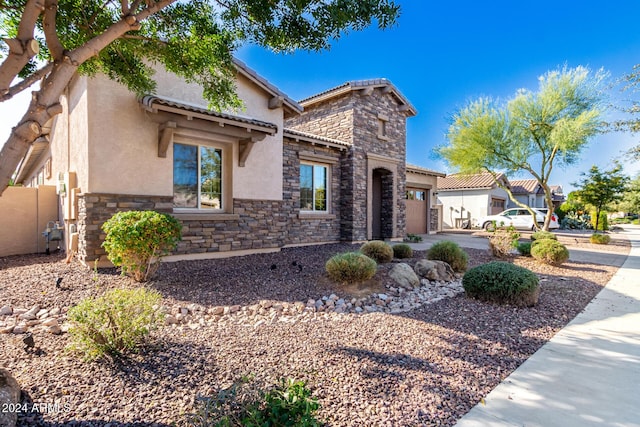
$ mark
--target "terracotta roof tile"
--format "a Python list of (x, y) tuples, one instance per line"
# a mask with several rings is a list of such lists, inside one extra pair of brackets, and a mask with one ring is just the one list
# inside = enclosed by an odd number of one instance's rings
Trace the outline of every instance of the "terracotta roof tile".
[[(481, 173), (483, 174), (467, 175), (455, 174), (449, 175), (443, 178), (438, 178), (437, 184), (438, 188), (438, 191), (443, 190), (479, 189), (488, 189), (497, 187), (492, 175), (488, 173)], [(497, 178), (506, 180), (505, 174), (499, 174)]]
[(539, 184), (537, 180), (533, 179), (525, 179), (521, 180), (510, 180), (512, 193), (514, 194), (528, 194), (537, 193), (539, 189)]
[(407, 172), (412, 172), (419, 173), (436, 176), (439, 177), (445, 177), (446, 175), (444, 173), (430, 169), (407, 163), (406, 168)]

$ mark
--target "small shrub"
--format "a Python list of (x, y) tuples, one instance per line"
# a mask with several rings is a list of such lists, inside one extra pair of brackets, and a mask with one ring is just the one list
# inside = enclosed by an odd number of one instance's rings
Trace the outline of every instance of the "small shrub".
[(434, 244), (427, 252), (427, 259), (444, 261), (450, 265), (454, 271), (459, 272), (465, 271), (468, 263), (468, 256), (455, 242), (443, 240)]
[(490, 232), (489, 241), (489, 246), (493, 255), (500, 258), (506, 258), (517, 245), (520, 235), (512, 225), (508, 227), (499, 227)]
[(377, 264), (374, 260), (363, 254), (358, 252), (348, 252), (346, 253), (338, 254), (329, 259), (325, 265), (326, 272), (331, 280), (340, 283), (359, 283), (367, 281), (375, 275), (377, 268)]
[(152, 330), (161, 324), (163, 318), (157, 309), (162, 297), (159, 292), (142, 288), (134, 289), (115, 289), (97, 298), (86, 298), (70, 309), (67, 316), (71, 324), (69, 331), (71, 338), (71, 343), (67, 349), (84, 354), (85, 360), (93, 360), (106, 356), (118, 356), (126, 352), (135, 350), (149, 334)]
[(518, 306), (532, 306), (537, 303), (540, 291), (538, 277), (528, 269), (509, 263), (501, 261), (494, 261), (470, 269), (463, 277), (462, 283), (467, 296), (476, 299), (503, 304), (512, 304)]
[(181, 224), (171, 215), (150, 211), (128, 211), (117, 213), (104, 223), (102, 227), (106, 234), (105, 240), (102, 245), (107, 252), (109, 260), (116, 266), (121, 267), (122, 273), (131, 275), (136, 281), (141, 282), (148, 280), (155, 272), (159, 266), (161, 257), (173, 250), (181, 237)]
[(531, 256), (531, 247), (532, 243), (530, 242), (519, 242), (517, 246), (517, 249), (520, 254), (524, 256)]
[(557, 240), (557, 236), (553, 233), (549, 231), (541, 230), (532, 233), (531, 238), (532, 241), (547, 239)]
[(314, 398), (304, 382), (291, 379), (281, 379), (280, 384), (266, 392), (248, 386), (250, 379), (245, 377), (237, 381), (230, 387), (219, 391), (215, 397), (197, 397), (196, 402), (196, 413), (188, 416), (188, 425), (205, 427), (216, 426), (246, 426), (251, 427), (274, 426), (287, 426), (318, 427), (323, 424), (316, 418), (316, 413), (320, 407), (318, 401)]
[(404, 241), (416, 243), (422, 242), (422, 240), (423, 240), (421, 236), (410, 233), (408, 233), (405, 238)]
[(603, 244), (605, 245), (610, 243), (611, 239), (609, 235), (605, 234), (595, 233), (590, 236), (590, 242), (594, 244)]
[(412, 258), (413, 256), (413, 250), (409, 245), (405, 244), (397, 244), (393, 246), (394, 257), (397, 258), (401, 259), (408, 258)]
[(373, 240), (375, 241), (370, 241), (362, 245), (360, 249), (360, 252), (379, 263), (386, 263), (392, 261), (394, 254), (393, 248), (388, 244), (386, 242)]
[(560, 227), (563, 229), (581, 229), (579, 230), (587, 229), (591, 227), (590, 222), (590, 217), (588, 214), (578, 213), (571, 211), (566, 214), (564, 218), (560, 222)]
[(566, 247), (556, 240), (548, 239), (543, 239), (541, 240), (537, 240), (532, 243), (531, 252), (532, 257), (541, 262), (552, 265), (560, 265), (569, 259), (569, 253)]

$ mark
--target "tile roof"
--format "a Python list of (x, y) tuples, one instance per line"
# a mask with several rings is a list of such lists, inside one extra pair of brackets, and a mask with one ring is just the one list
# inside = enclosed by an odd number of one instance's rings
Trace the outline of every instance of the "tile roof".
[(376, 78), (378, 79), (359, 80), (349, 81), (337, 86), (313, 95), (304, 99), (299, 102), (303, 107), (335, 97), (351, 91), (358, 90), (370, 87), (377, 88), (375, 87), (389, 88), (389, 90), (397, 99), (401, 105), (406, 106), (407, 111), (412, 115), (416, 115), (417, 111), (413, 105), (408, 100), (397, 88), (392, 82), (385, 78)]
[(409, 172), (419, 173), (440, 177), (444, 177), (447, 175), (444, 173), (440, 172), (430, 169), (407, 163), (406, 166), (406, 171)]
[(264, 128), (272, 129), (277, 131), (277, 125), (272, 123), (262, 121), (241, 116), (213, 111), (205, 108), (169, 98), (155, 95), (145, 95), (138, 100), (142, 105), (149, 109), (153, 109), (154, 105), (158, 105), (175, 108), (180, 110), (193, 112), (199, 114), (228, 121)]
[[(437, 184), (438, 191), (445, 190), (480, 189), (491, 189), (497, 186), (491, 174), (487, 173), (480, 173), (482, 174), (469, 175), (453, 174), (442, 178), (438, 177)], [(505, 180), (508, 183), (505, 175), (501, 173), (497, 175), (499, 179)]]
[(339, 140), (316, 135), (311, 133), (304, 132), (297, 130), (289, 128), (284, 128), (283, 133), (285, 134), (282, 136), (298, 140), (303, 140), (308, 142), (312, 142), (328, 143), (329, 145), (347, 147), (351, 146), (350, 143)]
[(510, 180), (511, 188), (513, 194), (528, 194), (537, 193), (540, 189), (539, 182), (535, 179), (525, 179), (521, 180)]

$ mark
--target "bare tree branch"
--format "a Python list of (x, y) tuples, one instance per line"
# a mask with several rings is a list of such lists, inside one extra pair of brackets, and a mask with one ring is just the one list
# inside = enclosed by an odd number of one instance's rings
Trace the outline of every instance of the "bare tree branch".
[(49, 73), (53, 67), (53, 63), (48, 63), (47, 65), (33, 73), (26, 78), (21, 81), (10, 88), (8, 92), (4, 95), (0, 96), (0, 103), (10, 99), (14, 96), (31, 86)]
[(45, 0), (45, 10), (43, 16), (43, 24), (46, 41), (49, 50), (54, 60), (58, 60), (62, 58), (64, 52), (64, 48), (58, 36), (56, 29), (56, 19), (58, 4), (58, 0)]
[(16, 39), (4, 39), (9, 47), (9, 54), (0, 65), (0, 96), (6, 94), (12, 81), (24, 67), (39, 51), (39, 47), (37, 42), (34, 38), (34, 32), (36, 23), (40, 15), (44, 9), (43, 0), (28, 0), (25, 6), (18, 29), (18, 33)]

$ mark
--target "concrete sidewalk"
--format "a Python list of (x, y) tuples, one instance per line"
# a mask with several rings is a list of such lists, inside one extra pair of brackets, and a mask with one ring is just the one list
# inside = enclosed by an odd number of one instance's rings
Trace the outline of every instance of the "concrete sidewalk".
[(640, 226), (625, 226), (624, 234), (632, 242), (632, 249), (623, 265), (607, 285), (579, 315), (508, 377), (485, 398), (485, 402), (477, 405), (457, 423), (457, 427), (510, 427), (515, 426), (538, 427), (640, 427)]

